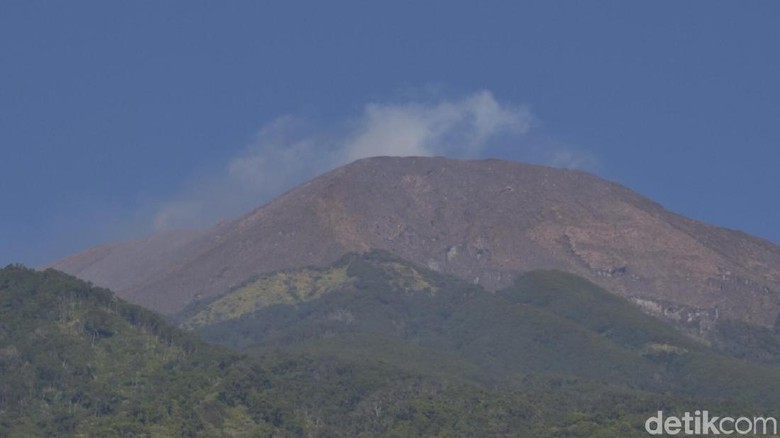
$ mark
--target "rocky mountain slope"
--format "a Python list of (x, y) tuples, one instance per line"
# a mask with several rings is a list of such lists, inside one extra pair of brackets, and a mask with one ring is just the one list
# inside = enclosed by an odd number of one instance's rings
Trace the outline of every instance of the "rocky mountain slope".
[(319, 176), (238, 219), (195, 234), (172, 233), (94, 249), (54, 262), (52, 267), (116, 290), (121, 297), (165, 313), (174, 313), (195, 300), (222, 295), (258, 274), (305, 266), (326, 266), (347, 253), (382, 249), (419, 264), (495, 290), (509, 285), (518, 274), (539, 269), (555, 269), (580, 275), (640, 306), (645, 312), (663, 317), (693, 334), (707, 335), (718, 321), (738, 321), (758, 328), (773, 329), (780, 309), (780, 246), (748, 235), (698, 222), (667, 211), (656, 203), (621, 186), (586, 173), (497, 160), (463, 161), (441, 158), (378, 158), (363, 159)]

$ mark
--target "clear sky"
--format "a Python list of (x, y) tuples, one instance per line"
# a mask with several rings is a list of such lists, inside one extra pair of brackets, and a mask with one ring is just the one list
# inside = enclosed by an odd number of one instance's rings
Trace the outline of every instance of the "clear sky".
[(582, 168), (623, 184), (684, 215), (780, 242), (780, 1), (694, 1), (374, 2), (54, 1), (0, 1), (0, 265), (15, 262), (37, 265), (103, 241), (120, 240), (166, 228), (205, 225), (256, 206), (312, 175), (355, 158), (376, 154), (432, 154), (474, 158), (495, 157)]

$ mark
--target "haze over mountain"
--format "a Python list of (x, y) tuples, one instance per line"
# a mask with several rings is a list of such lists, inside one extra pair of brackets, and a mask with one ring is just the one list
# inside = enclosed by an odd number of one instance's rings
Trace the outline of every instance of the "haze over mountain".
[(222, 295), (260, 274), (294, 267), (330, 265), (346, 253), (382, 249), (419, 264), (495, 290), (510, 285), (518, 274), (537, 269), (556, 269), (581, 275), (614, 293), (630, 299), (648, 313), (660, 316), (695, 335), (707, 335), (718, 321), (739, 321), (756, 327), (773, 328), (780, 308), (780, 247), (746, 234), (694, 221), (668, 211), (656, 203), (621, 186), (586, 173), (499, 160), (463, 161), (444, 158), (378, 158), (359, 160), (315, 178), (242, 217), (204, 231), (162, 233), (124, 243), (99, 246), (52, 263), (52, 267), (115, 290), (121, 297), (164, 313), (173, 314), (195, 300)]

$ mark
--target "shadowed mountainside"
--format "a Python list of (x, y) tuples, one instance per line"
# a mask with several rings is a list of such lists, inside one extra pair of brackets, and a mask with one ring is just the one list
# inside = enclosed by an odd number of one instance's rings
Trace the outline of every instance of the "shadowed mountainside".
[(379, 158), (360, 160), (319, 176), (240, 218), (199, 233), (182, 234), (171, 233), (105, 247), (70, 256), (49, 266), (116, 290), (121, 297), (165, 313), (177, 312), (194, 300), (221, 295), (259, 274), (304, 266), (327, 266), (346, 253), (382, 249), (437, 271), (451, 274), (494, 290), (510, 285), (518, 274), (539, 269), (555, 269), (580, 275), (695, 335), (708, 335), (718, 321), (737, 321), (757, 327), (773, 328), (780, 308), (780, 247), (742, 233), (707, 225), (667, 211), (658, 204), (619, 185), (579, 171), (557, 169), (500, 160), (462, 161), (443, 158)]

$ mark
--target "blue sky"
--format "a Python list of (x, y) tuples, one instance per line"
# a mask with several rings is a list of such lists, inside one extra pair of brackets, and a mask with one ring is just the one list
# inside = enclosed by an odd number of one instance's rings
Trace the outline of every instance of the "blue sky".
[(645, 194), (672, 210), (706, 222), (739, 229), (780, 243), (780, 173), (780, 3), (703, 1), (497, 2), (140, 2), (94, 1), (50, 2), (9, 0), (0, 5), (0, 265), (16, 262), (37, 265), (100, 242), (120, 240), (166, 228), (209, 224), (260, 204), (289, 186), (349, 159), (374, 154), (424, 153), (468, 157), (495, 157), (584, 168)]

